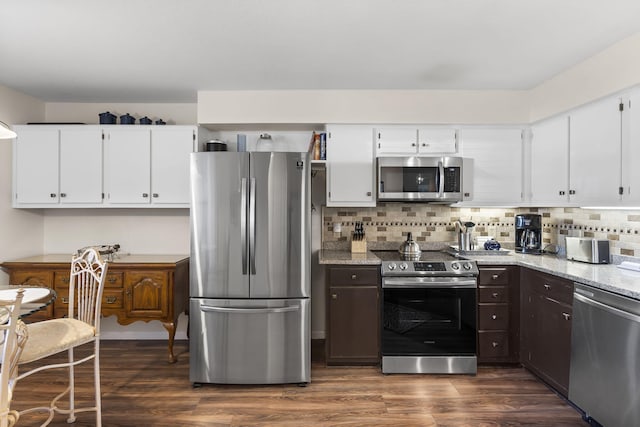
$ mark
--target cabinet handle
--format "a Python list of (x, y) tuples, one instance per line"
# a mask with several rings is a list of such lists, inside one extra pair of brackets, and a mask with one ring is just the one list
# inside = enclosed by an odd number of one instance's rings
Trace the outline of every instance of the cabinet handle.
[(109, 304), (112, 304), (116, 302), (117, 298), (114, 296), (109, 296), (106, 298), (106, 302)]
[(129, 289), (127, 289), (125, 293), (128, 297), (129, 296), (131, 295), (131, 290)]
[(497, 315), (495, 314), (494, 313), (491, 317), (492, 320), (496, 320), (497, 319)]
[(69, 302), (69, 301), (68, 297), (62, 297), (62, 303), (64, 304), (68, 304)]
[(497, 280), (499, 276), (498, 274), (493, 274), (492, 276), (492, 280)]
[(357, 275), (356, 274), (352, 274), (351, 277), (352, 280), (356, 280), (357, 279)]
[(57, 197), (56, 193), (50, 193), (50, 197), (52, 198), (56, 198)]
[(338, 297), (337, 294), (336, 295), (335, 293), (331, 295), (331, 297), (333, 300), (337, 300)]
[(544, 284), (545, 291), (546, 290), (550, 290), (551, 288), (552, 287), (548, 284)]
[(429, 145), (425, 143), (424, 144), (423, 142), (422, 147), (426, 147)]
[(142, 197), (144, 198), (148, 198), (149, 197), (148, 193), (142, 193)]
[(371, 196), (372, 194), (372, 192), (367, 192), (366, 194), (367, 196)]
[(499, 343), (494, 341), (493, 343), (492, 341), (492, 345), (494, 349), (495, 348), (499, 346)]
[(571, 319), (571, 315), (567, 313), (563, 312), (562, 315), (563, 316), (565, 320), (569, 320)]
[(492, 297), (494, 298), (498, 298), (499, 294), (498, 292), (494, 292), (493, 294), (492, 292)]
[(158, 198), (159, 196), (159, 194), (157, 193), (153, 193), (152, 196), (154, 198)]
[(416, 143), (412, 143), (411, 146), (414, 147), (416, 146)]
[(63, 198), (67, 196), (66, 193), (60, 193), (60, 197)]
[(566, 194), (565, 191), (559, 191), (559, 194), (560, 196), (564, 196)]
[(576, 194), (575, 190), (569, 190), (569, 194), (571, 195), (575, 195)]
[(108, 277), (107, 280), (109, 283), (115, 283), (117, 280), (117, 278), (115, 277)]

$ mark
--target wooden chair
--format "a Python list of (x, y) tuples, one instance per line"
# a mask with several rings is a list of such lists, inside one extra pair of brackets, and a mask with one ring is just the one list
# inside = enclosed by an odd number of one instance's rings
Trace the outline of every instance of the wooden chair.
[[(19, 360), (20, 364), (31, 363), (66, 350), (68, 354), (68, 362), (42, 365), (19, 375), (18, 380), (47, 369), (68, 367), (69, 383), (68, 388), (53, 399), (48, 407), (37, 407), (21, 411), (22, 414), (38, 411), (49, 411), (49, 417), (42, 425), (48, 425), (56, 413), (69, 414), (67, 422), (71, 423), (75, 421), (77, 412), (96, 411), (96, 426), (101, 427), (100, 363), (99, 358), (100, 319), (102, 297), (108, 264), (102, 260), (96, 248), (89, 248), (72, 258), (69, 291), (69, 309), (67, 318), (51, 319), (27, 325), (29, 337)], [(74, 366), (90, 360), (94, 361), (94, 377), (95, 407), (75, 408)], [(92, 342), (93, 350), (90, 355), (78, 360), (74, 359), (74, 348)], [(69, 409), (58, 408), (58, 401), (68, 393), (69, 395)]]
[(23, 297), (24, 289), (19, 289), (15, 299), (10, 301), (0, 301), (0, 361), (1, 365), (0, 374), (0, 427), (9, 427), (15, 425), (20, 416), (19, 412), (10, 409), (12, 394), (17, 379), (18, 367), (18, 362), (27, 338), (27, 330), (26, 326), (19, 318), (20, 308)]

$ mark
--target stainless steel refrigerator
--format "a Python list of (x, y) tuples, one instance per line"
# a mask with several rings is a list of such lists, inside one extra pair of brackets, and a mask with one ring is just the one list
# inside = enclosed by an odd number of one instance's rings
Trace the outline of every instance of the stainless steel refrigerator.
[(194, 383), (261, 384), (310, 382), (310, 167), (308, 153), (234, 152), (199, 152), (191, 154), (191, 193), (190, 324), (189, 329), (190, 351), (190, 380)]

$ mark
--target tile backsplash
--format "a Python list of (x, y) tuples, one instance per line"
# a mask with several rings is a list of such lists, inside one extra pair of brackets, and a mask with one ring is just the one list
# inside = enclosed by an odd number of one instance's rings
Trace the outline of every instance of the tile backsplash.
[[(458, 220), (475, 222), (474, 236), (492, 236), (506, 248), (513, 248), (515, 239), (514, 216), (521, 213), (537, 213), (542, 215), (543, 229), (543, 246), (551, 244), (564, 246), (564, 236), (580, 236), (610, 240), (610, 251), (612, 255), (640, 257), (640, 211), (620, 210), (601, 210), (574, 208), (463, 208), (428, 204), (382, 203), (374, 208), (333, 208), (323, 207), (322, 215), (323, 219), (322, 235), (323, 247), (335, 247), (340, 248), (348, 246), (355, 221), (363, 221), (369, 249), (381, 249), (392, 243), (399, 243), (406, 240), (408, 231), (412, 233), (414, 239), (424, 246), (431, 244), (456, 243), (455, 222)], [(341, 232), (334, 232), (334, 226), (341, 228)]]

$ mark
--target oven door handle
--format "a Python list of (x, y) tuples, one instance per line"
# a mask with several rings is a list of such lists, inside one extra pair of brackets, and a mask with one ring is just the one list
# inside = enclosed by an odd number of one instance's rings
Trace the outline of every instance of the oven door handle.
[(451, 278), (433, 277), (400, 277), (396, 278), (383, 278), (382, 283), (382, 288), (477, 288), (477, 283), (475, 277), (467, 277), (461, 278), (455, 277)]

